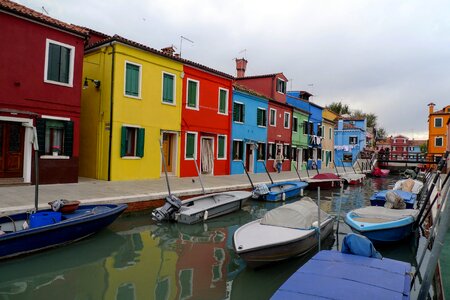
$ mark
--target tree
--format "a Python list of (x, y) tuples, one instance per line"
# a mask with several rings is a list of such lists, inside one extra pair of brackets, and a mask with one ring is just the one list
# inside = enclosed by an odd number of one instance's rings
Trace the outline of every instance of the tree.
[(326, 108), (335, 113), (339, 115), (347, 114), (351, 114), (349, 106), (347, 104), (343, 104), (340, 102), (334, 102), (332, 103), (326, 107)]
[(377, 140), (387, 139), (386, 138), (387, 135), (385, 129), (381, 127), (376, 130), (376, 134)]

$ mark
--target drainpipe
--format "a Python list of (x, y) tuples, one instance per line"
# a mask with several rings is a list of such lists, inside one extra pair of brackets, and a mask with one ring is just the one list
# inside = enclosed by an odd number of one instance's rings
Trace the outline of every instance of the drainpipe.
[(113, 125), (113, 106), (114, 100), (113, 102), (114, 96), (114, 81), (115, 59), (115, 48), (112, 41), (111, 41), (110, 45), (112, 49), (112, 58), (111, 73), (111, 77), (110, 98), (110, 132), (109, 139), (108, 160), (108, 181), (111, 181), (111, 166), (112, 147)]

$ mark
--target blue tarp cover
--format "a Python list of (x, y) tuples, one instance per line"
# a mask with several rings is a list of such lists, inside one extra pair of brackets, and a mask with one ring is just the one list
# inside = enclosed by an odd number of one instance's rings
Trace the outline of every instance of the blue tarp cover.
[(342, 247), (341, 252), (347, 254), (352, 254), (362, 256), (375, 258), (382, 259), (381, 255), (375, 248), (372, 243), (367, 237), (352, 233), (348, 233), (345, 237), (342, 243)]
[(381, 190), (383, 191), (376, 192), (371, 196), (370, 200), (381, 200), (385, 201), (386, 199), (386, 194), (388, 191), (392, 191), (402, 197), (406, 204), (414, 204), (416, 200), (417, 196), (418, 195), (409, 192), (398, 190)]

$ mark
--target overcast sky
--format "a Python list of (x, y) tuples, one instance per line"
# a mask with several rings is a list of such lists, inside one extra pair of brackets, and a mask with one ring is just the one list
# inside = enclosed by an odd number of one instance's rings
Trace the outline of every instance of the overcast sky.
[(450, 1), (380, 0), (367, 1), (363, 0), (255, 1), (217, 0), (127, 0), (90, 1), (82, 0), (21, 0), (17, 2), (41, 12), (43, 6), (50, 16), (66, 22), (84, 26), (111, 35), (116, 34), (158, 49), (172, 44), (180, 51), (180, 36), (186, 37), (194, 42), (183, 41), (181, 56), (235, 76), (234, 58), (244, 56), (248, 61), (247, 75), (255, 75), (282, 72), (290, 79), (288, 90), (306, 90), (315, 95), (311, 101), (322, 106), (339, 101), (349, 105), (351, 109), (358, 109), (378, 115), (378, 124), (390, 134), (405, 134), (411, 138), (419, 139), (428, 137), (428, 103), (434, 102), (438, 110), (449, 104), (450, 78)]

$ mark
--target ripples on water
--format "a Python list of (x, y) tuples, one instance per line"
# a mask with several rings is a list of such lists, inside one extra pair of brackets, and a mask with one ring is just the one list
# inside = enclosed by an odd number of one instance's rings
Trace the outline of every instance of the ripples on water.
[[(305, 257), (292, 259), (257, 270), (247, 269), (244, 262), (232, 250), (232, 235), (240, 225), (263, 216), (265, 212), (282, 204), (250, 201), (241, 211), (196, 225), (168, 224), (156, 224), (151, 221), (149, 212), (122, 216), (107, 229), (92, 237), (77, 243), (26, 257), (0, 262), (0, 299), (201, 299), (268, 299), (280, 285), (315, 253), (311, 253)], [(368, 179), (363, 186), (351, 186), (345, 189), (342, 194), (337, 190), (321, 192), (321, 208), (331, 214), (336, 215), (341, 204), (341, 216), (352, 209), (369, 205), (368, 197), (376, 190), (391, 188), (399, 177)], [(384, 256), (411, 262), (415, 262), (415, 253), (408, 244), (381, 251)], [(332, 235), (321, 248), (337, 248), (336, 239)], [(339, 231), (339, 243), (345, 233), (351, 230), (341, 221)], [(305, 195), (317, 200), (317, 191), (305, 191)]]

